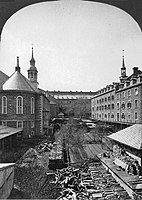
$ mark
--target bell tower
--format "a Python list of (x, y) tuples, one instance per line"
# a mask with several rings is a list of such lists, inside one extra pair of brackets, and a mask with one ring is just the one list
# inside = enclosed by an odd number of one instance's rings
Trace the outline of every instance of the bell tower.
[(126, 70), (124, 58), (124, 50), (123, 50), (122, 63), (121, 72), (120, 81), (123, 82), (124, 82), (127, 77), (126, 74)]
[(38, 76), (38, 72), (36, 67), (35, 66), (35, 60), (33, 54), (33, 46), (32, 49), (32, 56), (30, 62), (30, 68), (26, 71), (28, 71), (28, 78), (33, 85), (37, 88), (38, 86), (38, 81), (37, 83)]

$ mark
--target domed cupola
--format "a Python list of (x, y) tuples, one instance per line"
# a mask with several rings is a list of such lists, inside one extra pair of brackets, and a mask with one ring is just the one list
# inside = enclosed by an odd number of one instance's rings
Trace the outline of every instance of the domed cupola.
[(25, 77), (21, 74), (20, 70), (19, 61), (19, 57), (17, 57), (17, 64), (15, 68), (15, 72), (11, 75), (3, 85), (2, 88), (4, 90), (10, 90), (25, 91), (35, 92), (37, 91), (35, 87), (33, 87), (32, 83)]
[(33, 54), (33, 46), (32, 49), (32, 56), (30, 62), (30, 68), (28, 70), (28, 78), (33, 85), (37, 88), (38, 84), (37, 80), (38, 76), (37, 78), (38, 75), (38, 72), (36, 67), (35, 66), (35, 60)]

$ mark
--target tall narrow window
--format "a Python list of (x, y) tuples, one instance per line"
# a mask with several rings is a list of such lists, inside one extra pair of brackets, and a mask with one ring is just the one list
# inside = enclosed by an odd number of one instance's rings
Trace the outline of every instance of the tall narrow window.
[(128, 97), (132, 96), (131, 95), (131, 90), (128, 90)]
[(138, 115), (136, 111), (135, 116), (135, 120), (139, 119), (138, 118)]
[(31, 128), (34, 128), (34, 121), (31, 121)]
[(23, 128), (23, 121), (17, 121), (17, 128)]
[(138, 108), (138, 100), (135, 100), (135, 108)]
[(34, 114), (35, 110), (35, 104), (34, 97), (32, 97), (31, 100), (31, 114)]
[(23, 114), (23, 97), (19, 96), (17, 97), (16, 108), (16, 114)]
[(135, 95), (138, 95), (138, 88), (135, 88)]
[(2, 98), (2, 114), (7, 114), (7, 98), (8, 97), (4, 96)]

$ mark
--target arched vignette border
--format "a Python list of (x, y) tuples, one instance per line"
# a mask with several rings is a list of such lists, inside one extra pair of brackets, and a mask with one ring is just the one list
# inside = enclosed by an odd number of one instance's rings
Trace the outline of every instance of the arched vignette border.
[[(0, 0), (0, 35), (1, 37), (2, 30), (7, 20), (14, 14), (21, 9), (33, 4), (45, 2), (61, 1), (59, 0)], [(141, 29), (142, 31), (142, 0), (81, 0), (83, 1), (103, 3), (114, 6), (121, 9), (127, 13), (137, 22)]]

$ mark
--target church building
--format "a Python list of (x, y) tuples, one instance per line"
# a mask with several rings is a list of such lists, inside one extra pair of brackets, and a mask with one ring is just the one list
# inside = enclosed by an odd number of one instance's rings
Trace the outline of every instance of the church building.
[(35, 60), (33, 54), (33, 47), (32, 50), (32, 56), (30, 62), (30, 67), (28, 70), (28, 79), (23, 75), (22, 75), (19, 63), (19, 57), (17, 57), (17, 64), (15, 68), (15, 72), (9, 77), (3, 75), (3, 77), (4, 81), (1, 81), (0, 92), (0, 124), (6, 126), (7, 126), (15, 128), (22, 128), (23, 130), (23, 137), (30, 137), (33, 135), (41, 135), (47, 133), (49, 125), (50, 111), (50, 101), (40, 89), (38, 89), (38, 71), (35, 65)]

